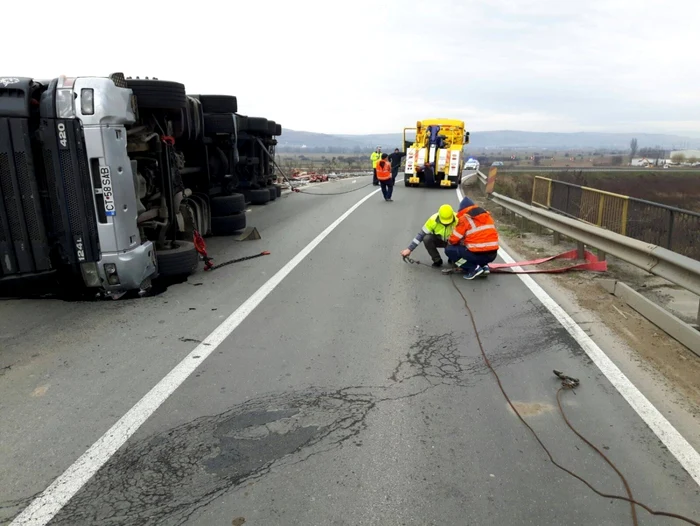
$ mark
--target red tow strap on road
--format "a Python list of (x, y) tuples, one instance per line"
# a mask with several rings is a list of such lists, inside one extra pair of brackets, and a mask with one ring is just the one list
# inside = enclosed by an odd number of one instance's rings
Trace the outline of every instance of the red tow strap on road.
[(194, 244), (197, 251), (202, 257), (205, 264), (204, 270), (207, 271), (211, 269), (213, 265), (213, 259), (208, 256), (206, 249), (206, 244), (203, 238), (198, 231), (195, 230), (193, 237)]
[(586, 262), (553, 269), (529, 269), (507, 270), (513, 267), (535, 266), (546, 262), (560, 259), (565, 260), (577, 260), (579, 259), (577, 250), (572, 250), (567, 252), (552, 256), (534, 260), (525, 261), (510, 263), (490, 263), (489, 268), (492, 273), (511, 274), (550, 273), (561, 273), (569, 271), (586, 271), (603, 272), (607, 271), (607, 262), (599, 260), (595, 255), (588, 251), (584, 251), (584, 257)]

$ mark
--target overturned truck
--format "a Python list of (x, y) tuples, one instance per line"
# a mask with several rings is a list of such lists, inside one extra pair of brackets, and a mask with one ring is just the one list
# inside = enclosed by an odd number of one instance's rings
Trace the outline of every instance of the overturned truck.
[(196, 235), (230, 235), (246, 228), (246, 205), (267, 203), (282, 192), (274, 183), (274, 145), (282, 127), (266, 119), (239, 116), (236, 97), (224, 95), (187, 95), (184, 84), (153, 79), (131, 79), (118, 72), (107, 77), (64, 77), (48, 80), (0, 76), (0, 289), (11, 284), (15, 290), (29, 279), (46, 278), (66, 291), (92, 294), (101, 292), (114, 296), (131, 290), (148, 291), (154, 278), (187, 275), (195, 271), (200, 259), (192, 238)]

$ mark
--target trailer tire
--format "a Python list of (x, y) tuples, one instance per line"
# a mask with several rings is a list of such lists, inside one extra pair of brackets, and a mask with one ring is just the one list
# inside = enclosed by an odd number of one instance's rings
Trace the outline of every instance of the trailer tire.
[(211, 198), (211, 213), (212, 217), (221, 217), (228, 216), (242, 212), (244, 212), (246, 208), (246, 202), (244, 194), (231, 194), (231, 195), (215, 197)]
[(247, 224), (245, 212), (238, 213), (226, 216), (212, 217), (212, 234), (215, 236), (224, 236), (231, 235), (244, 229)]
[(270, 192), (265, 187), (261, 189), (250, 189), (250, 195), (251, 203), (255, 205), (261, 205), (265, 204), (270, 201)]
[(239, 115), (235, 115), (235, 116), (237, 123), (237, 128), (239, 132), (244, 132), (248, 131), (248, 117)]
[(127, 79), (126, 81), (128, 86), (133, 92), (136, 97), (137, 105), (140, 109), (163, 110), (179, 110), (187, 107), (187, 99), (186, 90), (184, 84), (176, 82), (156, 80), (152, 79)]
[(277, 199), (277, 191), (275, 187), (274, 186), (270, 186), (266, 189), (269, 191), (270, 197), (270, 201), (273, 201)]
[(274, 121), (269, 120), (268, 123), (268, 133), (270, 136), (274, 136), (276, 129), (277, 123)]
[(275, 132), (274, 135), (277, 136), (281, 136), (282, 134), (282, 128), (281, 124), (276, 124), (275, 128)]
[(234, 119), (235, 118), (233, 114), (210, 114), (204, 113), (204, 129), (205, 135), (224, 134), (234, 134), (236, 130)]
[(177, 241), (176, 248), (156, 251), (159, 275), (162, 277), (169, 277), (186, 275), (190, 275), (196, 271), (199, 261), (199, 255), (193, 243), (188, 241)]
[(268, 120), (264, 118), (254, 117), (247, 117), (247, 131), (251, 133), (263, 135), (267, 135), (269, 132)]
[(274, 186), (276, 190), (276, 194), (278, 198), (281, 197), (282, 191), (282, 187), (279, 185), (275, 184)]
[(237, 100), (236, 96), (226, 95), (193, 95), (193, 97), (197, 98), (201, 103), (204, 113), (219, 114), (232, 114), (238, 112)]

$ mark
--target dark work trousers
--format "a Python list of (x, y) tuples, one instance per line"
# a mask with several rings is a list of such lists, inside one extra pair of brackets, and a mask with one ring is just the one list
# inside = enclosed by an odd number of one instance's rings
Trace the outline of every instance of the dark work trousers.
[[(487, 265), (495, 260), (497, 256), (497, 251), (479, 252), (471, 252), (462, 244), (456, 245), (449, 245), (445, 248), (445, 252), (448, 258), (454, 262), (467, 273), (471, 272), (478, 266), (482, 266)], [(458, 264), (460, 260), (465, 260), (463, 264)]]
[(395, 166), (397, 167), (392, 167), (392, 177), (394, 184), (395, 182), (398, 174), (399, 168), (399, 166)]
[(383, 195), (386, 200), (391, 199), (393, 191), (394, 183), (392, 179), (391, 179), (384, 181), (385, 180), (380, 181), (381, 188), (382, 192)]
[(426, 234), (423, 239), (423, 243), (433, 262), (443, 261), (438, 251), (438, 248), (447, 248), (447, 242), (440, 237), (436, 235), (432, 234)]
[(377, 176), (377, 173), (376, 166), (373, 170), (373, 185), (378, 185), (379, 183)]

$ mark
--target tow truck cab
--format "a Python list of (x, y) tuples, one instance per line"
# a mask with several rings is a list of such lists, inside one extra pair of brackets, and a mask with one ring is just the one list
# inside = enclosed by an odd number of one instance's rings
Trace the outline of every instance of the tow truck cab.
[[(403, 128), (403, 146), (406, 153), (405, 178), (405, 186), (417, 186), (425, 182), (421, 170), (426, 162), (431, 163), (435, 174), (435, 184), (446, 187), (454, 188), (459, 184), (461, 177), (462, 158), (464, 145), (469, 144), (469, 132), (465, 130), (465, 125), (463, 121), (451, 119), (431, 119), (416, 122), (416, 128)], [(414, 134), (414, 140), (408, 140), (409, 134)]]

